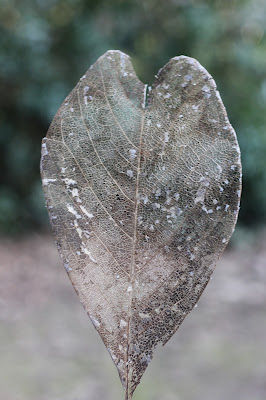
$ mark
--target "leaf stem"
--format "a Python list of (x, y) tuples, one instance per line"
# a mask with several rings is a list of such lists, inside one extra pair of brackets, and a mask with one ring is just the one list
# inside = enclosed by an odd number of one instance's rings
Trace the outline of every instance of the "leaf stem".
[(132, 400), (132, 396), (128, 391), (127, 389), (125, 395), (125, 400)]

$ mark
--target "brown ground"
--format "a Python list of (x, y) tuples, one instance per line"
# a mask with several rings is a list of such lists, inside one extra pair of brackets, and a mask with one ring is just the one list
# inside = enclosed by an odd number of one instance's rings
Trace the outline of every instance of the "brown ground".
[[(123, 400), (123, 394), (116, 370), (100, 339), (83, 310), (60, 262), (51, 236), (35, 235), (19, 241), (0, 240), (0, 400)], [(135, 400), (266, 400), (266, 235), (262, 234), (258, 237), (238, 241), (238, 246), (225, 253), (219, 263), (212, 280), (203, 295), (198, 307), (188, 316), (179, 330), (164, 348), (158, 349), (135, 394)]]

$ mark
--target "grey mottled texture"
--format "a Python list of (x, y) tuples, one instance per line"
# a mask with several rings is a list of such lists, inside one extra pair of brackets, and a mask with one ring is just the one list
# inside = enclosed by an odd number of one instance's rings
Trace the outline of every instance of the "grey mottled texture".
[(42, 178), (49, 214), (60, 254), (73, 285), (116, 365), (126, 392), (126, 399), (130, 399), (152, 357), (157, 344), (165, 344), (177, 329), (187, 314), (194, 308), (212, 273), (216, 263), (232, 234), (238, 216), (241, 185), (240, 153), (235, 133), (229, 122), (214, 81), (208, 73), (196, 60), (182, 56), (173, 58), (160, 70), (151, 91), (136, 77), (128, 56), (118, 51), (109, 51), (102, 56), (80, 80), (58, 111), (42, 144)]

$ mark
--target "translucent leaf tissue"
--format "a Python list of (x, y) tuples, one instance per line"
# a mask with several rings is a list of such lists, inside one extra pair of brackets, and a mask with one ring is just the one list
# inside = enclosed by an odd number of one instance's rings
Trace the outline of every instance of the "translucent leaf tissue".
[(56, 114), (42, 144), (41, 173), (48, 211), (60, 255), (70, 279), (86, 311), (108, 350), (118, 370), (125, 392), (125, 398), (130, 399), (152, 357), (156, 346), (167, 342), (178, 328), (187, 314), (194, 308), (210, 278), (217, 261), (231, 237), (238, 216), (241, 188), (241, 173), (240, 152), (235, 132), (230, 123), (215, 83), (209, 73), (194, 59), (183, 56), (172, 58), (159, 72), (151, 89), (136, 77), (129, 56), (119, 51), (108, 51), (91, 67), (68, 96)]

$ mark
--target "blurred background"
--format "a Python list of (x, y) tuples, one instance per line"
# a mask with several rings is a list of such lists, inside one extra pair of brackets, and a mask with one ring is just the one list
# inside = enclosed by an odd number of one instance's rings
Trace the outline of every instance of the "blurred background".
[(241, 147), (243, 168), (243, 191), (239, 220), (235, 234), (197, 308), (185, 321), (180, 329), (165, 348), (159, 351), (150, 365), (136, 394), (135, 400), (211, 399), (264, 400), (266, 396), (266, 249), (265, 241), (266, 201), (266, 0), (22, 0), (0, 0), (0, 173), (0, 400), (63, 400), (122, 399), (123, 395), (112, 362), (82, 309), (60, 263), (52, 238), (45, 208), (39, 173), (40, 145), (54, 115), (64, 99), (91, 64), (108, 49), (119, 49), (130, 55), (137, 74), (144, 83), (152, 84), (156, 72), (172, 57), (182, 54), (196, 58), (212, 75), (215, 79)]

